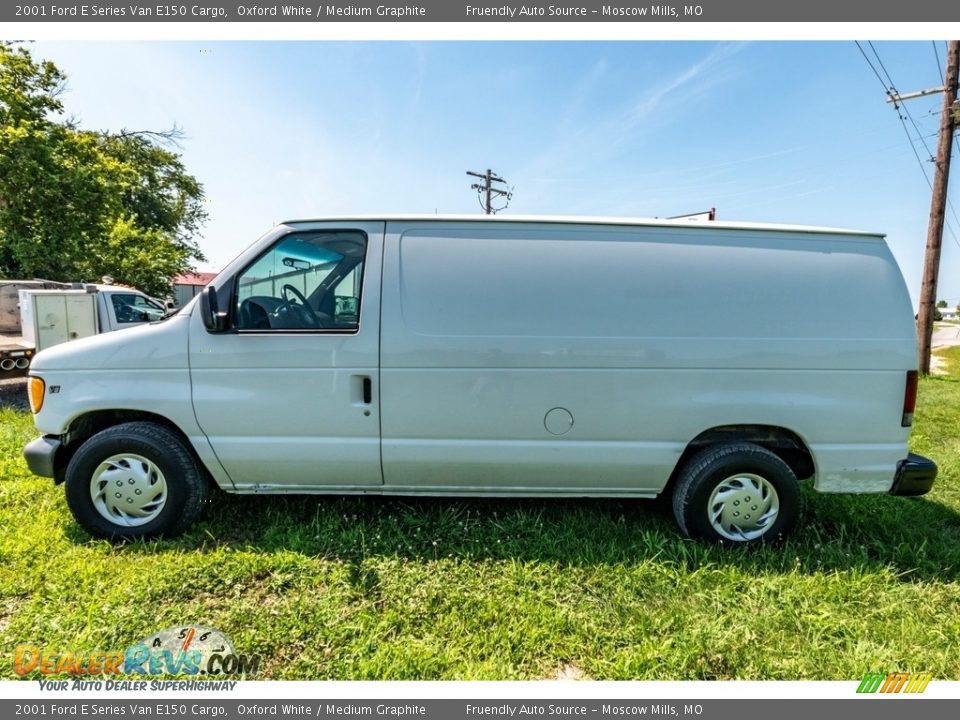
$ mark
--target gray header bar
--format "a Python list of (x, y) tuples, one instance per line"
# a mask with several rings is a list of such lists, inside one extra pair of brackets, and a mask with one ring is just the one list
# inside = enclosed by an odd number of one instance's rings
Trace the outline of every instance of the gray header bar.
[(227, 0), (183, 0), (182, 4), (169, 3), (63, 0), (56, 2), (24, 0), (0, 5), (0, 22), (321, 22), (607, 22), (628, 23), (709, 22), (960, 22), (960, 3), (941, 0), (912, 0), (908, 2), (889, 0), (807, 0), (791, 2), (772, 2), (768, 0), (687, 0), (670, 4), (645, 4), (628, 0), (560, 0), (551, 3), (491, 2), (487, 0), (411, 0), (405, 3), (397, 0), (342, 2), (291, 2)]

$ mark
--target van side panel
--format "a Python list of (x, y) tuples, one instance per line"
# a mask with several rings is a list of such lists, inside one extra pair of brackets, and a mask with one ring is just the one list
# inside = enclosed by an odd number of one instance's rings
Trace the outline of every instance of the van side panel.
[(800, 435), (814, 454), (819, 489), (859, 493), (889, 489), (898, 459), (905, 458), (908, 429), (899, 427), (905, 370), (915, 367), (915, 338), (906, 289), (895, 262), (882, 238), (768, 231), (696, 228), (486, 224), (399, 221), (388, 224), (385, 242), (381, 339), (381, 420), (384, 490), (463, 487), (464, 491), (621, 494), (654, 494), (662, 489), (688, 442), (704, 430), (722, 425), (760, 424), (784, 427)]

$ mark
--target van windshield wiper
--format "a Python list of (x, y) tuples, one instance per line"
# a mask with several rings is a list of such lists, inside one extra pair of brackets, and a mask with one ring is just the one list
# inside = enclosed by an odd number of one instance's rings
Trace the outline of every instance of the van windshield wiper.
[(151, 321), (155, 323), (162, 322), (169, 319), (175, 315), (179, 313), (182, 308), (174, 308), (169, 310), (162, 315), (156, 320)]

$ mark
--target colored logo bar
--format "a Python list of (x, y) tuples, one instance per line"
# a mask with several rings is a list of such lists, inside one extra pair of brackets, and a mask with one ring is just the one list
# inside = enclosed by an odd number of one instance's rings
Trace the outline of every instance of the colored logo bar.
[(865, 675), (857, 689), (856, 693), (923, 693), (932, 678), (932, 673), (908, 673), (899, 672), (890, 674), (878, 673), (869, 673)]

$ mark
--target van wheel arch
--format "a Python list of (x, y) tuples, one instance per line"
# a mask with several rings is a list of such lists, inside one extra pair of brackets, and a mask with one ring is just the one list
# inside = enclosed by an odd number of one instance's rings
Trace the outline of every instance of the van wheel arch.
[(204, 464), (197, 454), (185, 433), (170, 419), (158, 414), (145, 411), (121, 409), (109, 409), (88, 412), (73, 419), (63, 437), (65, 442), (55, 457), (54, 476), (55, 484), (61, 484), (65, 481), (66, 469), (70, 461), (83, 442), (102, 431), (121, 424), (132, 422), (147, 422), (162, 426), (177, 435), (191, 454), (198, 467), (203, 468), (211, 485), (216, 485), (209, 476)]
[(744, 441), (708, 445), (693, 456), (680, 472), (672, 494), (674, 516), (682, 532), (688, 537), (716, 542), (747, 546), (779, 543), (791, 534), (798, 524), (803, 504), (799, 483), (793, 471), (777, 454), (756, 444)]
[(677, 462), (666, 485), (661, 492), (665, 494), (672, 492), (678, 476), (687, 465), (692, 457), (704, 449), (713, 445), (727, 444), (744, 442), (757, 445), (775, 454), (788, 465), (798, 479), (802, 481), (811, 478), (815, 473), (815, 464), (812, 453), (804, 440), (794, 431), (778, 426), (751, 424), (718, 426), (703, 431), (689, 442)]

